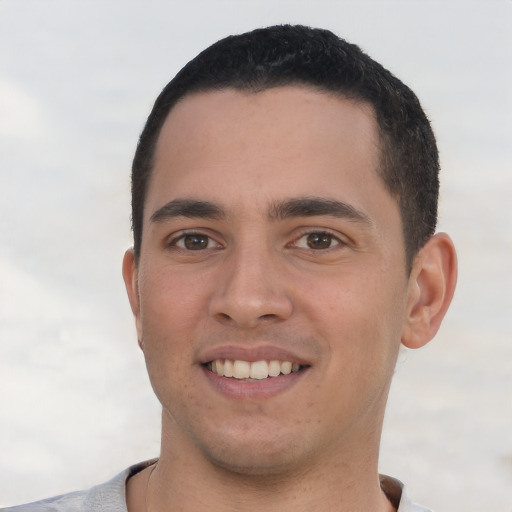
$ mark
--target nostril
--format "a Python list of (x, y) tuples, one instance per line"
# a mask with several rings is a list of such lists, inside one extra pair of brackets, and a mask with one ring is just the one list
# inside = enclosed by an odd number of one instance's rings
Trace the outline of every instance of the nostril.
[(291, 302), (288, 297), (282, 294), (273, 294), (269, 297), (257, 296), (253, 294), (243, 293), (231, 289), (223, 292), (214, 294), (211, 299), (208, 306), (209, 314), (219, 322), (226, 324), (234, 323), (242, 327), (254, 327), (260, 322), (267, 324), (276, 321), (287, 319), (290, 315), (293, 308)]

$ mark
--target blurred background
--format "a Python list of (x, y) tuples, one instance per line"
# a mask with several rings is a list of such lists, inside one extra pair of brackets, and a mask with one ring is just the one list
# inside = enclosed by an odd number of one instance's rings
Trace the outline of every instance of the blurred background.
[(124, 250), (131, 245), (129, 194), (131, 160), (140, 130), (160, 89), (189, 59), (221, 37), (266, 25), (289, 22), (324, 27), (357, 44), (414, 89), (433, 123), (442, 158), (440, 229), (451, 234), (458, 249), (461, 273), (454, 303), (436, 339), (425, 348), (402, 356), (393, 385), (384, 429), (380, 470), (406, 481), (413, 499), (442, 512), (490, 512), (512, 510), (512, 319), (512, 0), (253, 1), (1, 0), (0, 13), (0, 506), (25, 502), (91, 486), (113, 476), (127, 466), (159, 454), (160, 408), (150, 389), (121, 278), (121, 261)]

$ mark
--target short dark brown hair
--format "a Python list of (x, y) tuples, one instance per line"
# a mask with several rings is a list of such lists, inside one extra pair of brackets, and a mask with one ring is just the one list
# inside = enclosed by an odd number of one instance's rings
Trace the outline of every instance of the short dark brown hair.
[(430, 124), (415, 94), (390, 72), (363, 52), (359, 47), (344, 40), (329, 31), (302, 26), (281, 25), (256, 30), (240, 35), (230, 36), (215, 43), (189, 62), (166, 86), (157, 98), (139, 140), (132, 167), (132, 222), (135, 258), (139, 258), (142, 240), (143, 212), (145, 197), (151, 175), (156, 145), (162, 127), (170, 111), (179, 100), (192, 93), (219, 90), (228, 88), (256, 92), (275, 87), (290, 85), (304, 85), (370, 104), (375, 111), (382, 145), (379, 173), (390, 194), (398, 201), (402, 219), (406, 256), (409, 268), (415, 255), (435, 231), (439, 188), (439, 159), (435, 138)]

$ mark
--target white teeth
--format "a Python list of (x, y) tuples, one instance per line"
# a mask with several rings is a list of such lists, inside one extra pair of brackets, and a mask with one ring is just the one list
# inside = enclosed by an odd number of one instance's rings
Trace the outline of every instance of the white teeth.
[(246, 379), (250, 377), (250, 373), (251, 363), (246, 361), (236, 360), (233, 365), (233, 377), (237, 379)]
[(224, 365), (222, 361), (220, 360), (216, 360), (212, 362), (212, 371), (220, 375), (223, 375), (223, 367)]
[(223, 367), (223, 371), (221, 374), (218, 370), (217, 372), (219, 375), (227, 377), (233, 377), (233, 361), (229, 360), (225, 360), (224, 363)]
[(292, 369), (292, 363), (290, 362), (282, 362), (281, 365), (281, 373), (285, 374), (286, 375), (291, 373)]
[(271, 360), (269, 363), (269, 368), (268, 372), (270, 376), (275, 377), (279, 375), (281, 371), (281, 364), (279, 361), (275, 360)]
[(250, 366), (250, 378), (259, 380), (267, 378), (269, 374), (269, 366), (266, 361), (259, 361), (253, 362)]
[(238, 379), (249, 379), (262, 380), (271, 377), (276, 377), (282, 374), (287, 375), (293, 372), (299, 371), (301, 367), (298, 363), (293, 363), (289, 361), (284, 361), (272, 360), (268, 362), (264, 360), (253, 362), (238, 360), (219, 360), (211, 361), (211, 371), (221, 376), (228, 377), (232, 377)]

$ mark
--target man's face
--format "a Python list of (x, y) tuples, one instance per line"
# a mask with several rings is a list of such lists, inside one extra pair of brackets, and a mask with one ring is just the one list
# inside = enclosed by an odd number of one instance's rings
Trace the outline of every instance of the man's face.
[(378, 177), (379, 139), (373, 112), (366, 105), (299, 87), (279, 87), (255, 94), (228, 90), (190, 95), (173, 108), (160, 134), (145, 205), (142, 244), (138, 269), (133, 264), (131, 299), (152, 385), (164, 409), (164, 439), (172, 439), (176, 450), (240, 472), (257, 473), (291, 469), (331, 457), (376, 450), (386, 398), (405, 321), (409, 289), (399, 208)]

